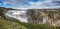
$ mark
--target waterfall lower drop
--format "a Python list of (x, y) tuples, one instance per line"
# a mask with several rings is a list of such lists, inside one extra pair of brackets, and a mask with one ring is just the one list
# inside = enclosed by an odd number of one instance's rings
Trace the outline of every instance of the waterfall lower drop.
[(27, 18), (26, 11), (19, 11), (13, 10), (9, 10), (5, 15), (5, 17), (9, 19), (9, 18), (13, 18), (17, 19), (22, 22), (28, 23)]

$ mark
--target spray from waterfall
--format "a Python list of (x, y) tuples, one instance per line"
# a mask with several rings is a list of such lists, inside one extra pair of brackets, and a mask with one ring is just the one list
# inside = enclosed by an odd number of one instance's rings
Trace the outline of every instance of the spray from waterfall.
[(24, 11), (19, 10), (21, 11), (17, 10), (8, 10), (8, 11), (5, 15), (5, 17), (9, 19), (10, 18), (14, 18), (20, 21), (20, 22), (24, 22), (28, 23), (27, 19), (26, 10), (25, 11), (23, 10)]

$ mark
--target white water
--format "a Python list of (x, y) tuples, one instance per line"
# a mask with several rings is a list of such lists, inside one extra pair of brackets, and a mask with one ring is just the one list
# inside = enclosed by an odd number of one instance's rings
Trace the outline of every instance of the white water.
[[(26, 11), (19, 11), (13, 10), (9, 10), (5, 15), (6, 18), (10, 19), (8, 18), (14, 18), (19, 20), (19, 21), (28, 23), (26, 13)], [(8, 16), (9, 17), (7, 17), (7, 16)]]

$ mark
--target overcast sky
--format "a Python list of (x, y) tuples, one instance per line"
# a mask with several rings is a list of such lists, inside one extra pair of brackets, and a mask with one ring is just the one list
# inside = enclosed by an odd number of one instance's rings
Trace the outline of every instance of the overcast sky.
[(23, 9), (32, 8), (38, 9), (43, 8), (60, 8), (60, 0), (0, 0), (0, 6), (10, 8), (22, 9), (23, 7)]

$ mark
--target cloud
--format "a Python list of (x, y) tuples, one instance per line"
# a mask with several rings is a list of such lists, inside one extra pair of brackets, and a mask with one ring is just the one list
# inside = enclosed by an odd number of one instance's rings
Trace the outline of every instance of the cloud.
[[(22, 9), (26, 8), (28, 9), (29, 8), (30, 9), (35, 8), (36, 9), (47, 8), (59, 8), (60, 7), (59, 3), (51, 3), (55, 1), (50, 0), (46, 0), (44, 1), (40, 2), (42, 1), (35, 2), (29, 1), (31, 2), (26, 2), (30, 5), (28, 6), (26, 6), (26, 7), (22, 5), (23, 6), (18, 7), (20, 8), (24, 8)], [(27, 4), (26, 3), (26, 5), (27, 5)]]
[(4, 0), (3, 3), (4, 5), (8, 4), (12, 4), (13, 6), (17, 6), (17, 8), (20, 4), (21, 6), (21, 3), (25, 2), (27, 0)]
[(60, 7), (60, 0), (4, 0), (3, 3), (4, 5), (8, 4), (12, 4), (14, 7), (15, 8), (21, 9), (21, 8), (25, 9), (26, 7), (26, 9), (31, 8), (37, 8), (35, 9), (42, 8), (49, 8)]

